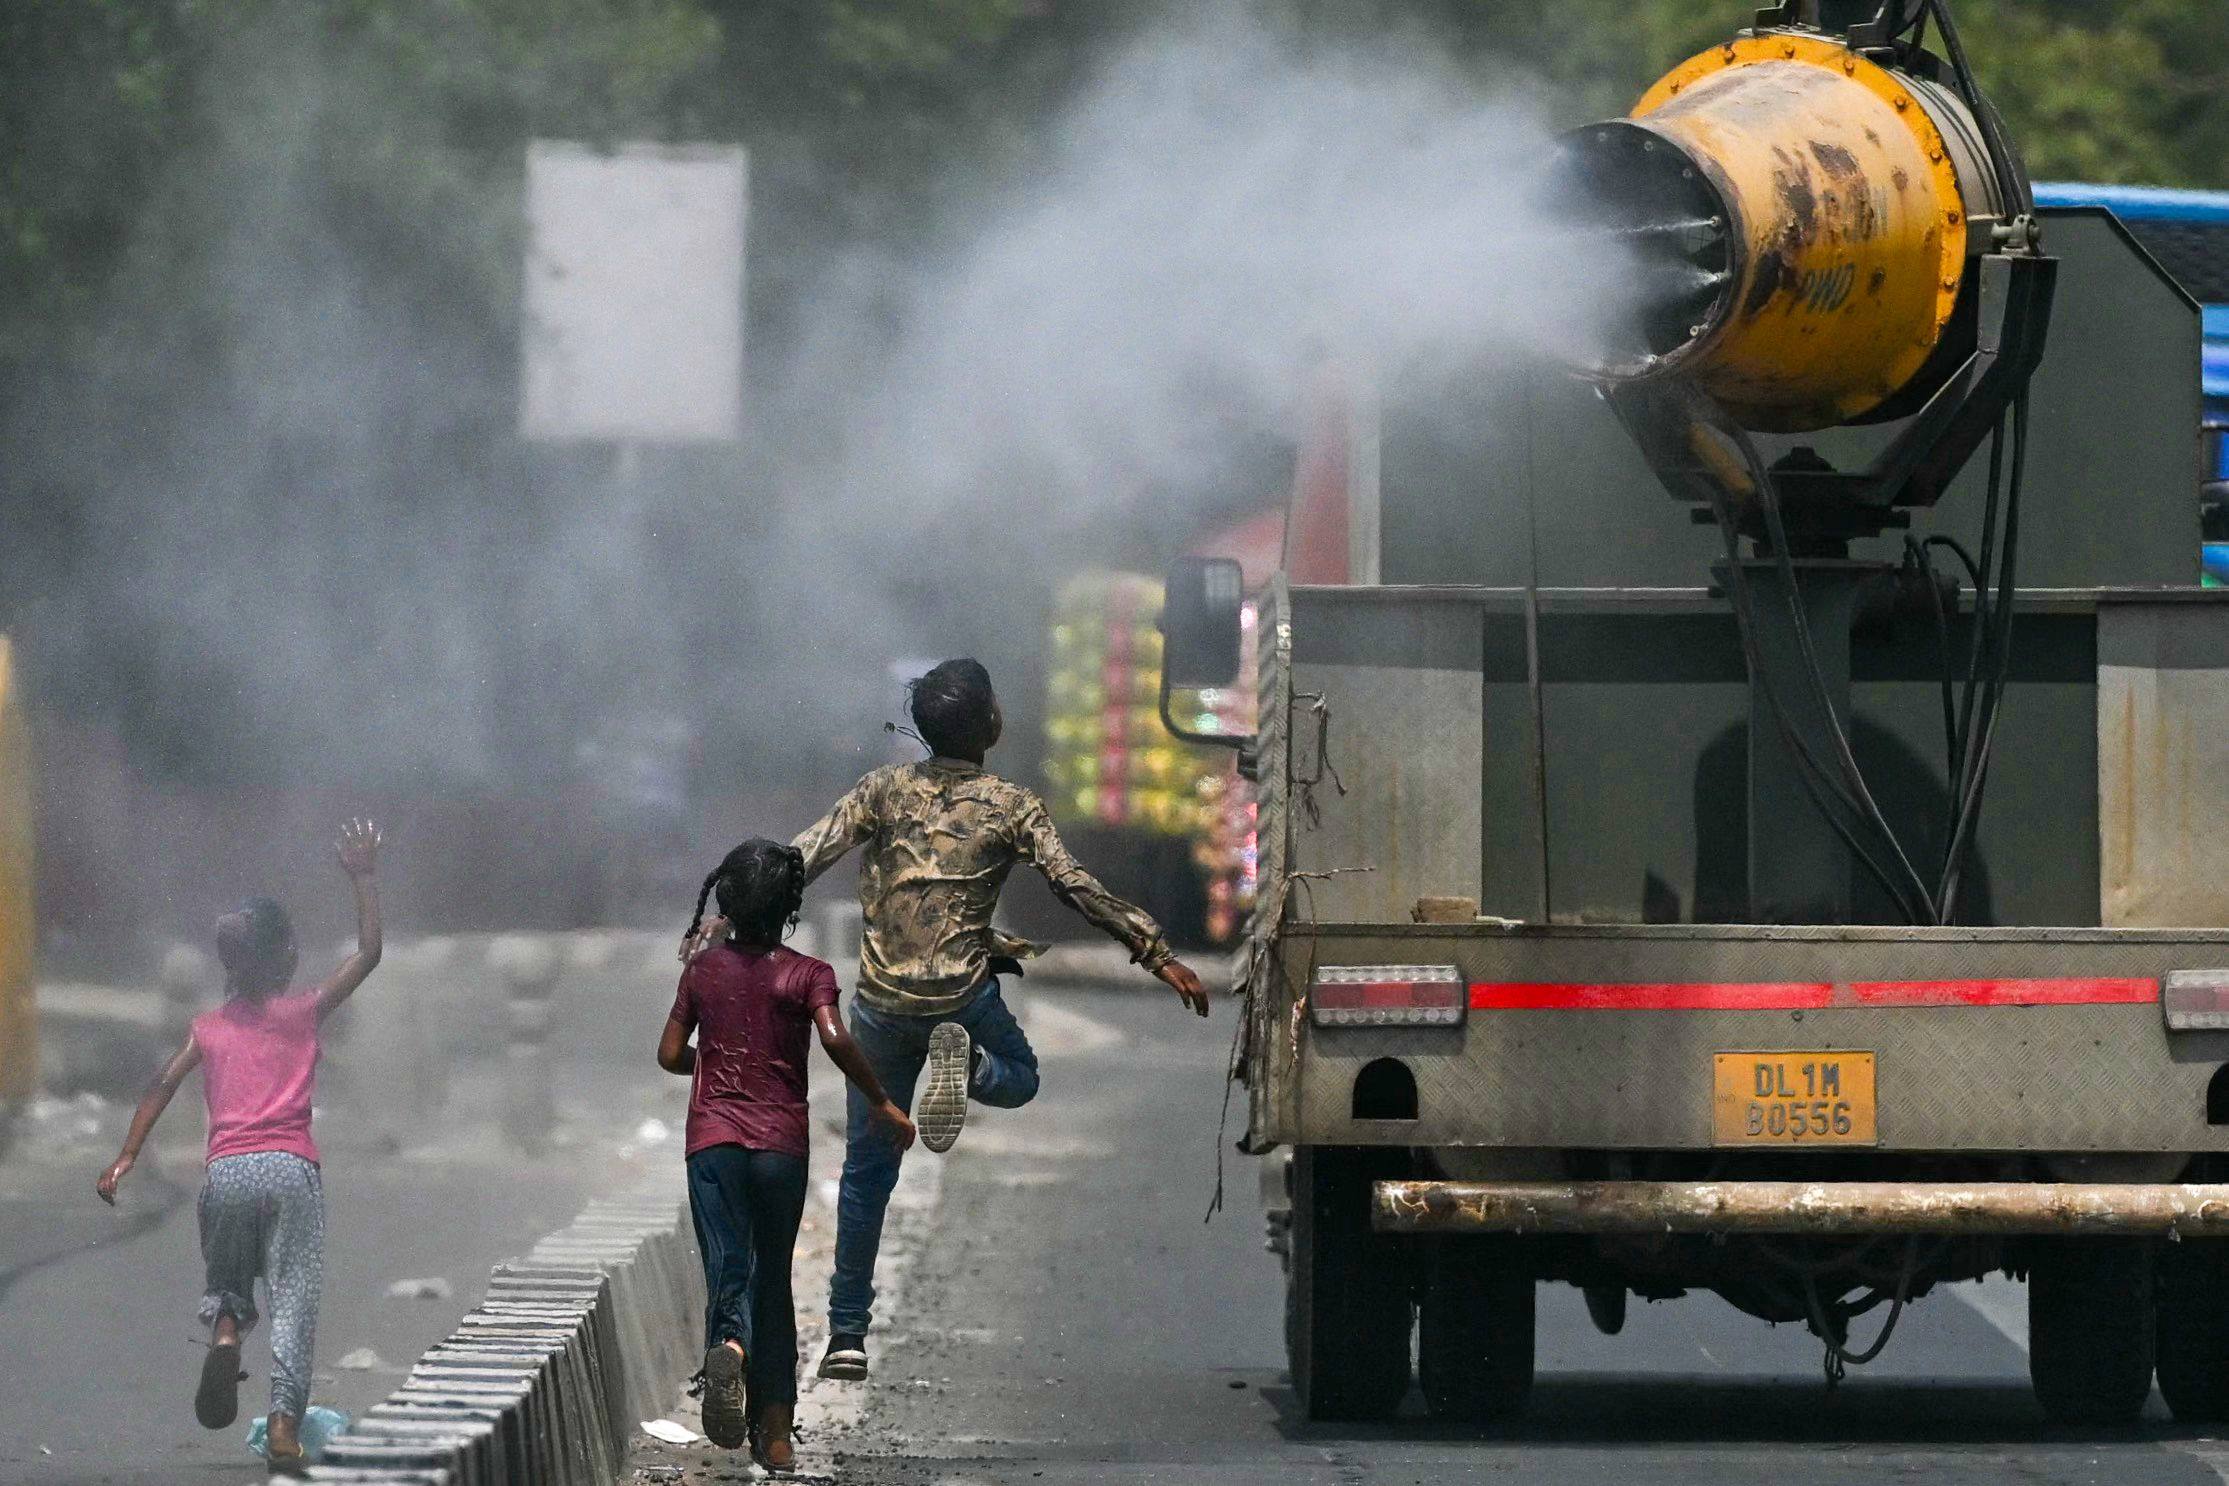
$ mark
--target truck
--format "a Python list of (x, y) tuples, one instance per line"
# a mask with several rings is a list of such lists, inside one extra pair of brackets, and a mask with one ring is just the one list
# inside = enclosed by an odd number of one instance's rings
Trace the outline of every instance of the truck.
[[(1233, 747), (1256, 796), (1260, 882), (1233, 1073), (1246, 1087), (1244, 1149), (1276, 1162), (1291, 1379), (1311, 1418), (1386, 1418), (1416, 1384), (1433, 1414), (1472, 1422), (1517, 1414), (1532, 1388), (1537, 1287), (1572, 1284), (1603, 1333), (1620, 1331), (1630, 1302), (1712, 1292), (1761, 1321), (1808, 1327), (1831, 1379), (1878, 1354), (1904, 1310), (1951, 1284), (2025, 1279), (2035, 1396), (2053, 1420), (2099, 1426), (2133, 1418), (2155, 1380), (2181, 1420), (2229, 1418), (2229, 848), (2214, 825), (2229, 797), (2229, 607), (2198, 583), (2198, 307), (2105, 208), (2036, 206), (2016, 152), (1969, 69), (1945, 0), (1790, 1), (1665, 75), (1627, 115), (1567, 135), (1541, 186), (1572, 230), (1615, 236), (1646, 285), (1613, 330), (1570, 354), (1385, 375), (1374, 396), (1374, 478), (1344, 480), (1345, 582), (1276, 580), (1249, 596), (1232, 564), (1189, 559), (1167, 574), (1164, 685), (1254, 689), (1253, 731), (1224, 735), (1162, 708), (1172, 732)], [(1240, 621), (1252, 604), (1259, 662), (1238, 676)]]
[(2182, 287), (2200, 302), (2204, 338), (2201, 349), (2201, 517), (2204, 581), (2208, 587), (2229, 584), (2229, 192), (2070, 182), (2037, 182), (2034, 193), (2039, 204), (2104, 206), (2112, 211)]

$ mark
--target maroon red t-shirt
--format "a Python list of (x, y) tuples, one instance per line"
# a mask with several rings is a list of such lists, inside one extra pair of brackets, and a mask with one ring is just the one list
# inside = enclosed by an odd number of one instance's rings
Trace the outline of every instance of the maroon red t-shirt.
[(829, 964), (782, 947), (763, 952), (739, 950), (723, 943), (700, 954), (682, 973), (671, 1019), (697, 1034), (695, 1067), (686, 1127), (686, 1154), (721, 1144), (805, 1156), (808, 1142), (807, 1067), (816, 1009), (836, 1006), (840, 992)]

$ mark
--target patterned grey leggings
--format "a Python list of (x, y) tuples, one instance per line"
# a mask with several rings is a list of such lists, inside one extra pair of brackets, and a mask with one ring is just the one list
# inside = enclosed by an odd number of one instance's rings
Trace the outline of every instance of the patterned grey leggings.
[(211, 1161), (197, 1205), (201, 1245), (206, 1267), (206, 1292), (198, 1311), (203, 1324), (213, 1324), (219, 1315), (233, 1316), (244, 1334), (255, 1324), (254, 1281), (264, 1278), (272, 1314), (271, 1340), (274, 1358), (270, 1391), (272, 1411), (300, 1419), (308, 1404), (317, 1317), (321, 1300), (324, 1236), (324, 1208), (319, 1167), (299, 1156), (280, 1152), (256, 1152)]

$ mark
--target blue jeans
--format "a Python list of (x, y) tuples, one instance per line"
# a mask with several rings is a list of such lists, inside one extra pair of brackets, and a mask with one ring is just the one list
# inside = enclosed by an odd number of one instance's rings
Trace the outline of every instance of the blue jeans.
[(794, 1403), (796, 1396), (797, 1338), (791, 1284), (793, 1253), (808, 1184), (805, 1157), (723, 1143), (700, 1150), (686, 1160), (688, 1194), (706, 1280), (707, 1297), (705, 1350), (734, 1339), (747, 1353), (749, 1398), (755, 1403)]
[[(891, 1100), (910, 1110), (934, 1026), (949, 1020), (963, 1026), (982, 1053), (970, 1077), (970, 1095), (977, 1101), (1000, 1108), (1017, 1108), (1033, 1099), (1040, 1088), (1037, 1057), (992, 980), (955, 1012), (920, 1017), (879, 1011), (853, 998), (850, 1029)], [(870, 1328), (874, 1295), (873, 1274), (889, 1198), (899, 1176), (902, 1154), (872, 1120), (868, 1103), (855, 1086), (848, 1090), (847, 1147), (838, 1203), (838, 1233), (829, 1307), (830, 1332), (863, 1336)]]

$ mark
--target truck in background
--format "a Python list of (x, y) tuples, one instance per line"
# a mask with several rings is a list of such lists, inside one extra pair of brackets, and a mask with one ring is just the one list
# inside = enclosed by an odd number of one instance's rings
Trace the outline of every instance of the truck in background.
[(2201, 306), (2202, 340), (2199, 384), (2201, 403), (2201, 511), (2204, 581), (2207, 586), (2229, 585), (2229, 192), (2063, 182), (2037, 182), (2034, 193), (2039, 206), (2100, 207), (2112, 211), (2138, 241)]

